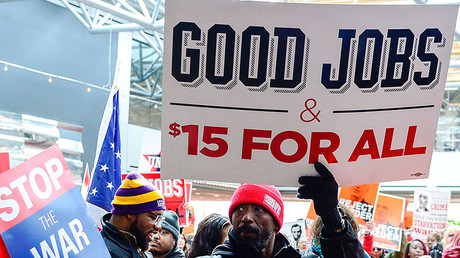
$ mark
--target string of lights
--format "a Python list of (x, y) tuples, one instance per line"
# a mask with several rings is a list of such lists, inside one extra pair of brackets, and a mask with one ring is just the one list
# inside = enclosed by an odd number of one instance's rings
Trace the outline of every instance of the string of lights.
[(49, 83), (53, 83), (53, 79), (59, 79), (87, 86), (87, 91), (91, 93), (91, 88), (96, 88), (102, 90), (108, 91), (111, 89), (105, 86), (101, 86), (71, 78), (42, 71), (36, 69), (21, 65), (2, 60), (0, 60), (0, 63), (3, 64), (3, 70), (4, 72), (8, 72), (11, 66), (12, 67), (20, 69), (21, 69), (35, 73), (45, 75), (43, 76), (48, 77), (48, 81)]
[[(87, 92), (91, 92), (92, 88), (96, 88), (101, 90), (110, 91), (110, 86), (109, 84), (101, 86), (86, 82), (64, 76), (42, 71), (32, 68), (17, 64), (2, 60), (0, 60), (0, 64), (3, 64), (3, 71), (7, 73), (10, 69), (10, 67), (21, 69), (35, 73), (43, 75), (48, 78), (48, 82), (52, 84), (55, 79), (59, 79), (75, 83), (80, 84), (87, 87)], [(149, 99), (134, 95), (129, 96), (144, 101), (154, 103), (154, 108), (157, 109), (161, 102)]]

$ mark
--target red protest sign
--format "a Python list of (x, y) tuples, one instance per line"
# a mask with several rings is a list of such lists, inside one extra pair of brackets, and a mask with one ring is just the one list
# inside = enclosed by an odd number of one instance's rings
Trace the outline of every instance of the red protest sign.
[(10, 160), (9, 153), (7, 152), (2, 152), (4, 153), (0, 153), (0, 174), (10, 169)]
[(58, 146), (54, 145), (36, 156), (10, 170), (2, 175), (2, 180), (0, 180), (0, 189), (2, 189), (2, 195), (8, 196), (2, 200), (3, 203), (0, 215), (0, 233), (4, 232), (13, 226), (19, 223), (53, 201), (58, 197), (75, 186), (72, 175)]
[[(165, 199), (167, 209), (176, 212), (179, 217), (179, 226), (185, 226), (189, 224), (189, 218), (187, 210), (184, 208), (184, 204), (188, 201), (186, 201), (187, 195), (190, 195), (189, 200), (191, 197), (191, 185), (187, 191), (186, 187), (185, 179), (170, 179), (164, 180), (160, 179), (160, 173), (141, 173), (143, 176), (159, 189)], [(127, 176), (125, 174), (121, 176), (123, 179)]]
[(374, 241), (374, 246), (387, 249), (395, 250), (399, 251), (401, 247), (402, 237), (402, 230), (401, 225), (403, 225), (405, 203), (405, 199), (401, 197), (378, 193), (376, 206), (374, 214), (374, 220), (377, 226), (373, 229)]
[(173, 179), (163, 180), (156, 178), (153, 183), (162, 192), (165, 199), (167, 209), (176, 212), (179, 218), (179, 225), (184, 226), (188, 224), (188, 215), (186, 209), (183, 207), (186, 202), (186, 194), (187, 196), (185, 180), (183, 179)]
[[(63, 155), (58, 146), (54, 145), (30, 159), (0, 175), (0, 227), (0, 233), (11, 257), (24, 257), (29, 253), (34, 257), (48, 256), (57, 257), (69, 257), (69, 252), (73, 252), (73, 257), (93, 257), (96, 253), (98, 257), (110, 257), (105, 244), (91, 217), (89, 217), (86, 207)], [(59, 243), (56, 239), (60, 239)]]
[[(7, 152), (3, 153), (0, 153), (0, 174), (10, 169), (10, 162), (9, 153)], [(2, 237), (0, 235), (0, 257), (4, 257), (6, 258), (10, 257)]]
[(339, 202), (343, 203), (349, 208), (350, 208), (358, 222), (362, 226), (366, 226), (366, 222), (372, 221), (378, 192), (379, 188), (379, 183), (374, 184), (356, 185), (355, 186), (341, 187), (339, 194)]

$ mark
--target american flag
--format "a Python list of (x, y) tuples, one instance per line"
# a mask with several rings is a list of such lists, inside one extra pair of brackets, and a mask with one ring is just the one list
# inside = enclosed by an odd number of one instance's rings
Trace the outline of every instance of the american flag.
[[(110, 212), (112, 208), (112, 202), (115, 192), (121, 184), (121, 163), (120, 140), (119, 117), (119, 90), (115, 83), (111, 91), (104, 113), (99, 132), (95, 161), (91, 178), (91, 183), (87, 197), (87, 202), (105, 210), (105, 212)], [(102, 213), (94, 214), (94, 208), (89, 207), (90, 212), (97, 224)]]

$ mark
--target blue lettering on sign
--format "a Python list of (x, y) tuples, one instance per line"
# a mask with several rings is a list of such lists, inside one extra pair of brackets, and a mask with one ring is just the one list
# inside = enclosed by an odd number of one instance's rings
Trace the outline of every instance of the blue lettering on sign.
[[(242, 83), (247, 86), (259, 86), (266, 81), (267, 69), (267, 64), (269, 45), (269, 32), (265, 28), (261, 27), (250, 26), (242, 33), (242, 37), (241, 60), (240, 64), (241, 70), (239, 79)], [(251, 51), (251, 45), (253, 37), (258, 37), (259, 41), (259, 50), (257, 54), (259, 57), (257, 65), (257, 74), (250, 79), (250, 75)]]
[(185, 52), (186, 57), (189, 61), (189, 71), (182, 71), (182, 63), (183, 59), (182, 54), (182, 45), (184, 41), (184, 31), (190, 32), (191, 36), (191, 40), (195, 40), (196, 41), (201, 39), (201, 29), (197, 25), (193, 23), (182, 22), (175, 26), (173, 30), (174, 35), (173, 39), (172, 64), (172, 74), (174, 78), (181, 82), (192, 82), (198, 78), (200, 56), (200, 51), (197, 49), (191, 49), (187, 48)]
[[(172, 58), (172, 76), (185, 87), (198, 87), (206, 80), (219, 89), (230, 90), (238, 79), (247, 88), (263, 91), (269, 88), (279, 92), (300, 92), (303, 88), (298, 85), (305, 85), (307, 70), (309, 46), (306, 42), (310, 41), (304, 32), (298, 28), (275, 27), (271, 36), (269, 31), (261, 26), (249, 26), (239, 35), (229, 24), (215, 24), (205, 32), (194, 22), (179, 22), (173, 29)], [(409, 29), (388, 29), (385, 33), (378, 29), (365, 29), (358, 35), (356, 29), (339, 29), (338, 34), (341, 44), (338, 63), (322, 63), (321, 82), (325, 89), (335, 93), (345, 93), (351, 83), (364, 92), (375, 92), (378, 87), (386, 91), (405, 90), (413, 82), (422, 89), (432, 89), (439, 77), (441, 64), (436, 53), (437, 49), (445, 47), (445, 39), (438, 28), (427, 28), (418, 37)], [(422, 64), (421, 68), (415, 69), (415, 61)]]
[[(383, 37), (382, 33), (378, 30), (366, 30), (360, 35), (359, 40), (358, 51), (356, 64), (355, 77), (354, 81), (358, 88), (365, 89), (371, 88), (377, 84), (378, 80), (379, 70), (381, 58), (382, 47), (383, 41)], [(367, 43), (373, 38), (373, 45), (374, 49), (372, 57), (372, 61), (370, 75), (370, 79), (364, 79), (365, 75), (365, 66), (366, 60)]]
[(438, 57), (433, 53), (426, 53), (425, 50), (427, 47), (428, 40), (431, 36), (434, 40), (434, 43), (441, 43), (443, 38), (441, 32), (437, 29), (426, 29), (421, 35), (417, 53), (418, 58), (423, 62), (429, 62), (429, 73), (427, 77), (422, 77), (422, 72), (414, 72), (414, 81), (419, 85), (429, 85), (435, 80), (438, 66)]
[[(244, 30), (240, 38), (230, 25), (218, 24), (211, 27), (206, 34), (201, 32), (200, 28), (195, 23), (185, 22), (180, 22), (173, 28), (172, 75), (179, 83), (197, 83), (196, 87), (203, 82), (200, 78), (200, 69), (206, 69), (205, 77), (210, 83), (216, 86), (224, 86), (232, 83), (235, 78), (235, 69), (238, 69), (236, 75), (241, 82), (248, 88), (261, 87), (264, 83), (268, 82), (271, 88), (282, 89), (294, 89), (303, 83), (304, 77), (305, 46), (306, 36), (299, 28), (284, 28), (278, 27), (274, 28), (274, 37), (271, 38), (269, 33), (264, 27), (250, 26)], [(274, 72), (274, 79), (269, 79), (267, 75), (269, 70)], [(202, 48), (201, 41), (207, 36), (207, 43)], [(202, 58), (206, 58), (205, 68), (201, 67)], [(277, 44), (268, 42), (277, 37)], [(272, 51), (276, 52), (276, 57), (269, 57)], [(215, 87), (219, 89), (231, 89), (230, 88)], [(196, 46), (191, 46), (193, 41)], [(206, 57), (201, 53), (206, 53)]]
[(355, 30), (339, 30), (339, 38), (342, 38), (342, 46), (340, 60), (339, 73), (339, 77), (337, 81), (330, 80), (331, 68), (331, 64), (323, 64), (323, 69), (322, 73), (321, 82), (327, 89), (338, 89), (342, 87), (346, 83), (346, 79), (348, 72), (348, 61), (350, 57), (350, 49), (351, 39), (355, 37)]
[[(232, 78), (233, 64), (234, 48), (235, 38), (235, 31), (228, 25), (215, 25), (209, 29), (208, 33), (209, 33), (207, 45), (212, 47), (207, 48), (206, 71), (206, 78), (213, 84), (217, 84), (224, 85), (228, 83)], [(218, 76), (216, 72), (216, 57), (223, 52), (224, 60), (224, 64), (223, 62), (224, 69), (221, 68), (222, 64), (218, 63), (217, 70), (223, 70), (223, 76)], [(218, 43), (218, 37), (225, 38), (225, 43)], [(225, 50), (223, 49), (225, 46)]]
[[(332, 64), (328, 63), (323, 64), (321, 82), (326, 89), (336, 92), (348, 84), (347, 78), (351, 78), (349, 75), (354, 66), (355, 70), (353, 83), (359, 88), (363, 90), (379, 86), (385, 90), (391, 91), (396, 90), (405, 90), (412, 81), (416, 83), (422, 89), (430, 89), (429, 85), (433, 83), (439, 76), (439, 67), (441, 63), (429, 44), (438, 43), (437, 48), (441, 48), (445, 46), (441, 44), (444, 38), (438, 28), (430, 28), (421, 33), (419, 38), (415, 37), (413, 32), (409, 29), (389, 29), (387, 32), (387, 39), (385, 40), (381, 31), (374, 29), (368, 29), (359, 35), (357, 54), (351, 44), (355, 37), (356, 30), (352, 29), (340, 29), (338, 38), (342, 38), (342, 45), (340, 51), (340, 55), (338, 73), (338, 78), (333, 80)], [(423, 62), (428, 68), (427, 76), (422, 75), (423, 71), (414, 71), (414, 62)], [(351, 57), (356, 55), (356, 63), (350, 64)], [(383, 69), (386, 71), (384, 76), (378, 73)], [(388, 51), (383, 45), (389, 44)], [(415, 42), (419, 42), (417, 47)], [(416, 49), (416, 54), (412, 53)]]

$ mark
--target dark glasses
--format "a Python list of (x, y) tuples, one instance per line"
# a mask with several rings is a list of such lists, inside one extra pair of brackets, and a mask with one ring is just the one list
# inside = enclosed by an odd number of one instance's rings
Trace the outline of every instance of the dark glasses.
[(374, 247), (373, 250), (376, 250), (380, 252), (382, 249), (377, 247)]

